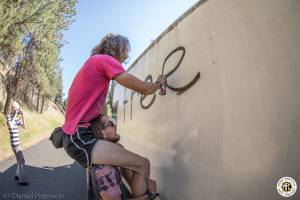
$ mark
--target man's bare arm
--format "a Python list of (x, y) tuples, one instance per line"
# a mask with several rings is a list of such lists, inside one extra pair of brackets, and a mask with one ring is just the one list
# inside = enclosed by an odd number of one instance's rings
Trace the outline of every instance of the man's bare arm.
[(120, 74), (115, 76), (114, 78), (118, 83), (127, 88), (131, 89), (144, 95), (147, 95), (152, 94), (157, 90), (161, 87), (160, 86), (166, 83), (166, 78), (162, 76), (159, 77), (156, 83), (146, 82), (145, 82), (126, 72)]

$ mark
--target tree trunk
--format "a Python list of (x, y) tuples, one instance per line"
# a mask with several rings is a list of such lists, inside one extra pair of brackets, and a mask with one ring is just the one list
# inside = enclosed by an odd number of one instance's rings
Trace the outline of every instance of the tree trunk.
[(11, 102), (18, 92), (19, 88), (19, 78), (18, 74), (11, 76), (8, 71), (6, 74), (5, 87), (5, 88), (7, 95), (4, 110), (4, 114), (7, 114), (9, 110)]
[(66, 106), (67, 100), (65, 98), (63, 105), (63, 110), (66, 111)]
[(32, 104), (34, 96), (35, 89), (34, 84), (32, 87), (31, 99), (30, 100)]
[(39, 107), (40, 95), (41, 91), (39, 88), (37, 98), (37, 102), (36, 111), (38, 112), (39, 111)]
[(34, 103), (33, 103), (35, 88), (33, 84), (32, 89), (31, 96), (29, 102), (30, 100), (30, 107), (29, 105), (30, 110), (33, 110), (33, 107)]
[(4, 110), (4, 111), (5, 116), (8, 112), (10, 107), (11, 102), (13, 98), (12, 94), (10, 90), (5, 91), (7, 92), (7, 94)]
[(43, 111), (45, 100), (45, 96), (43, 96), (42, 99), (42, 103), (40, 113), (44, 112)]
[(30, 105), (29, 100), (29, 95), (30, 89), (28, 84), (27, 83), (25, 90), (25, 92), (23, 98), (24, 102), (27, 106), (28, 107), (29, 107), (29, 103)]

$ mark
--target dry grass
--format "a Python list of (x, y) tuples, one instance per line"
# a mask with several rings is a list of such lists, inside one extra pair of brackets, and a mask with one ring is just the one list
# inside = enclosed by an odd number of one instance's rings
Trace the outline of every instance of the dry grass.
[[(53, 129), (58, 126), (61, 126), (63, 123), (64, 116), (58, 111), (54, 108), (50, 106), (52, 108), (41, 114), (35, 112), (31, 112), (27, 110), (22, 110), (24, 111), (24, 115), (26, 122), (26, 130), (22, 129), (20, 134), (21, 146), (23, 150), (30, 146), (37, 143), (42, 140), (49, 137)], [(6, 125), (6, 120), (4, 115), (0, 112), (0, 161), (12, 155), (12, 150), (11, 150), (9, 134), (8, 129)]]

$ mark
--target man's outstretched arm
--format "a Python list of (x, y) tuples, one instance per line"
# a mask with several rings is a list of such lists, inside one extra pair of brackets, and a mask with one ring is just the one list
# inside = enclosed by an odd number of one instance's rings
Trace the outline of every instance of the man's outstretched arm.
[(166, 83), (166, 79), (165, 77), (160, 75), (155, 83), (147, 82), (145, 82), (130, 74), (126, 72), (123, 72), (123, 73), (116, 75), (114, 78), (118, 83), (125, 87), (133, 90), (142, 94), (143, 95), (148, 95), (153, 94), (156, 90), (160, 89), (161, 85), (167, 84)]

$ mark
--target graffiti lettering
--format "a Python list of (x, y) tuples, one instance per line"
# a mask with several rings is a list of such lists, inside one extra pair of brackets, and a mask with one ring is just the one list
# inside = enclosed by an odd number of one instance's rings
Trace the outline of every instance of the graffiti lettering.
[(124, 98), (126, 98), (126, 89), (125, 87), (124, 94), (123, 106), (124, 112), (124, 116), (123, 120), (125, 123), (126, 116), (126, 112), (125, 108), (128, 101)]
[(137, 93), (135, 91), (131, 91), (131, 103), (130, 116), (131, 121), (132, 119), (132, 105), (134, 93), (135, 94)]
[[(156, 94), (154, 93), (152, 96), (152, 98), (149, 104), (145, 106), (144, 104), (143, 106), (143, 103), (144, 99), (148, 96), (146, 95), (141, 95), (140, 102), (140, 104), (143, 109), (147, 109), (152, 106), (152, 105), (154, 102), (156, 98)], [(145, 82), (149, 81), (149, 79), (151, 83), (153, 82), (151, 73), (150, 75), (147, 76), (145, 80)]]
[[(162, 70), (162, 74), (166, 76), (166, 77), (170, 77), (179, 67), (182, 62), (185, 55), (185, 48), (181, 46), (180, 46), (169, 53), (165, 59), (163, 63)], [(200, 76), (200, 72), (198, 72), (190, 82), (183, 86), (179, 87), (172, 86), (168, 84), (167, 83), (167, 88), (178, 93), (175, 94), (180, 95), (182, 94), (190, 88), (199, 80)], [(166, 73), (164, 72), (166, 63), (171, 56), (178, 51), (182, 52), (181, 56), (178, 62), (174, 68), (168, 72)], [(143, 104), (144, 100), (149, 96), (145, 95), (141, 95), (140, 100), (140, 102), (141, 108), (146, 109), (150, 108), (153, 104), (156, 98), (156, 94), (153, 94), (152, 97), (151, 101), (146, 105)], [(131, 99), (130, 118), (132, 121), (132, 116), (133, 104), (132, 106), (133, 97), (136, 92), (132, 91), (130, 101)], [(123, 103), (124, 109), (124, 123), (125, 121), (125, 105), (127, 104), (127, 100), (125, 100), (126, 96), (126, 89), (125, 87), (124, 95), (124, 99)], [(148, 82), (153, 82), (152, 75), (150, 74), (146, 77), (145, 81)]]
[[(179, 47), (175, 49), (165, 58), (164, 64), (163, 62), (162, 73), (164, 76), (164, 73), (167, 78), (168, 77), (172, 75), (179, 67), (185, 55), (185, 48), (183, 47)], [(171, 70), (167, 73), (165, 74), (164, 72), (165, 66), (166, 63), (169, 58), (177, 51), (182, 51), (182, 55), (176, 66)], [(196, 83), (200, 77), (200, 72), (198, 72), (195, 77), (194, 77), (192, 81), (191, 81), (187, 84), (185, 86), (179, 87), (173, 87), (168, 84), (167, 85), (167, 86), (170, 90), (178, 92), (177, 93), (178, 96), (186, 91)]]

